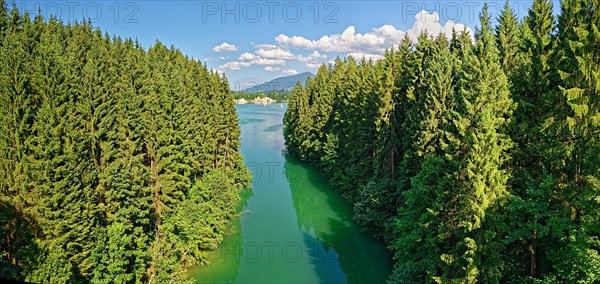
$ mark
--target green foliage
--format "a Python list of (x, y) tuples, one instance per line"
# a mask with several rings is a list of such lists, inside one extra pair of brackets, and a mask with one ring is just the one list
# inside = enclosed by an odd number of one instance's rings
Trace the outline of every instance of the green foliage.
[(563, 0), (557, 27), (551, 1), (535, 0), (526, 17), (519, 22), (507, 1), (494, 30), (486, 4), (481, 14), (474, 45), (466, 31), (454, 31), (450, 40), (441, 35), (422, 34), (414, 46), (407, 38), (398, 46), (386, 51), (384, 58), (376, 62), (356, 62), (353, 58), (337, 59), (335, 64), (321, 67), (318, 77), (328, 78), (329, 85), (316, 84), (316, 80), (293, 89), (284, 123), (286, 143), (289, 153), (322, 169), (329, 175), (331, 183), (343, 193), (354, 206), (355, 220), (375, 236), (387, 241), (397, 261), (390, 283), (597, 283), (599, 278), (600, 194), (600, 104), (599, 1)]
[(519, 32), (517, 20), (515, 13), (510, 7), (508, 0), (507, 0), (502, 12), (498, 17), (498, 26), (496, 27), (495, 32), (502, 68), (505, 74), (511, 74), (515, 69), (515, 64), (517, 64), (517, 53), (519, 45)]
[(115, 283), (187, 281), (186, 269), (195, 264), (203, 263), (205, 251), (215, 248), (222, 240), (225, 225), (235, 212), (239, 189), (247, 185), (250, 177), (239, 152), (240, 132), (232, 97), (227, 80), (176, 50), (157, 43), (147, 51), (131, 39), (111, 38), (92, 28), (89, 22), (66, 26), (53, 17), (45, 21), (40, 15), (33, 20), (14, 9), (8, 13), (2, 0), (0, 31), (0, 206), (1, 212), (0, 271), (3, 277), (40, 283)]

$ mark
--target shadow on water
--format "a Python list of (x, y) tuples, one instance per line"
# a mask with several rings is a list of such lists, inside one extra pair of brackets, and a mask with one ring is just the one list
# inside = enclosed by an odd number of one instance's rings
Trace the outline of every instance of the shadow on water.
[(346, 283), (347, 281), (343, 272), (339, 266), (338, 255), (334, 249), (330, 246), (321, 242), (321, 241), (308, 232), (303, 232), (303, 238), (304, 242), (310, 262), (313, 267), (313, 269), (316, 273), (320, 283)]
[(393, 259), (382, 242), (377, 241), (362, 231), (352, 219), (352, 208), (339, 194), (329, 187), (327, 180), (320, 171), (311, 169), (296, 160), (283, 156), (284, 143), (282, 121), (285, 109), (277, 105), (236, 105), (242, 127), (242, 143), (241, 152), (254, 177), (253, 190), (248, 192), (254, 197), (246, 196), (237, 211), (249, 209), (254, 212), (231, 220), (228, 233), (219, 249), (209, 255), (210, 267), (195, 267), (190, 274), (201, 283), (383, 283), (391, 271)]
[(266, 132), (273, 132), (278, 131), (283, 128), (283, 124), (275, 124), (277, 125), (272, 125), (266, 128), (265, 131)]
[(259, 123), (267, 120), (265, 119), (243, 119), (239, 121), (239, 124), (242, 125), (250, 124), (255, 123)]
[(210, 271), (201, 266), (197, 266), (190, 269), (189, 274), (193, 279), (203, 279), (197, 283), (235, 283), (238, 278), (240, 264), (242, 260), (242, 253), (243, 241), (240, 222), (243, 210), (246, 206), (247, 202), (253, 195), (252, 189), (245, 189), (240, 192), (241, 199), (236, 208), (236, 212), (241, 212), (228, 223), (223, 241), (217, 250), (209, 252), (207, 257), (210, 265)]
[[(295, 159), (286, 157), (285, 163), (286, 173), (292, 193), (293, 204), (297, 214), (297, 222), (299, 227), (315, 240), (313, 242), (309, 237), (305, 237), (306, 245), (316, 251), (311, 253), (318, 253), (319, 248), (315, 248), (314, 242), (318, 242), (328, 259), (338, 263), (348, 283), (383, 283), (391, 272), (393, 263), (391, 253), (387, 250), (382, 242), (376, 240), (360, 229), (359, 225), (352, 220), (352, 208), (339, 193), (330, 188), (326, 180), (320, 172), (309, 168)], [(317, 272), (321, 279), (330, 279), (331, 270), (318, 269), (324, 265), (321, 261), (317, 266)]]

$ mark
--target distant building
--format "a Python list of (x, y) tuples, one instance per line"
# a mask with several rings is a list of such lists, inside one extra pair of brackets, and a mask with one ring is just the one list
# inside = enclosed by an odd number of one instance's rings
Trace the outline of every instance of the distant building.
[(257, 96), (252, 102), (252, 103), (257, 104), (271, 104), (277, 102), (273, 99), (268, 97), (258, 98)]
[(242, 98), (241, 99), (235, 100), (235, 104), (247, 104), (248, 102), (246, 99)]

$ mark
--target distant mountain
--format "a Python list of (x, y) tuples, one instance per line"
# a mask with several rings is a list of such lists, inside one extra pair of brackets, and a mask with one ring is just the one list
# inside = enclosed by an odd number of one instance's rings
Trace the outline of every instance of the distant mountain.
[(307, 78), (310, 77), (314, 77), (315, 75), (309, 72), (305, 72), (299, 74), (277, 78), (265, 83), (261, 84), (242, 90), (242, 92), (251, 93), (267, 93), (275, 91), (281, 91), (290, 90), (299, 82), (304, 85)]

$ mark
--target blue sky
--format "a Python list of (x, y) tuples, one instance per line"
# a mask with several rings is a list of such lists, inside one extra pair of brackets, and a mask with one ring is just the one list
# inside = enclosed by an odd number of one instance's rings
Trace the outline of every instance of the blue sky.
[[(384, 49), (396, 43), (407, 33), (413, 38), (424, 29), (436, 33), (449, 33), (453, 27), (462, 30), (464, 26), (472, 30), (478, 25), (478, 15), (483, 5), (480, 1), (253, 1), (104, 1), (29, 1), (17, 1), (18, 8), (37, 14), (38, 7), (45, 16), (55, 14), (66, 22), (90, 18), (93, 24), (112, 35), (137, 38), (146, 49), (158, 40), (167, 45), (173, 45), (184, 53), (205, 63), (209, 67), (226, 73), (233, 90), (238, 90), (253, 84), (265, 82), (277, 77), (308, 71), (315, 73), (320, 63), (327, 63), (339, 56), (353, 55), (357, 57), (377, 58), (382, 55)], [(532, 1), (509, 1), (510, 5), (520, 18), (525, 15)], [(504, 5), (504, 1), (489, 1), (490, 11), (494, 19)], [(555, 14), (559, 3), (555, 2)]]

